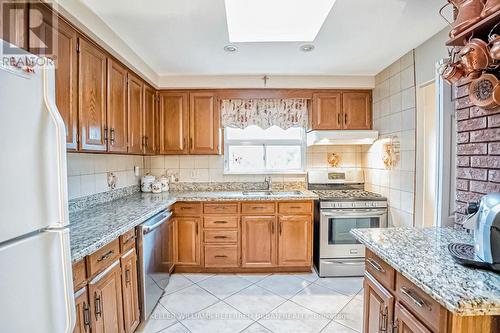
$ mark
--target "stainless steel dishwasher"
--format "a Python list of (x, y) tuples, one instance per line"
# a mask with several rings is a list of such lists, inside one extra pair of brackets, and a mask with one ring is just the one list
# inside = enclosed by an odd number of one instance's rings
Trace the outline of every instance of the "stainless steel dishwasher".
[(139, 286), (141, 306), (141, 321), (145, 321), (151, 314), (154, 308), (164, 292), (164, 289), (167, 285), (169, 281), (169, 263), (168, 248), (169, 230), (166, 222), (172, 217), (172, 211), (164, 210), (137, 227), (139, 260), (139, 270), (140, 284)]

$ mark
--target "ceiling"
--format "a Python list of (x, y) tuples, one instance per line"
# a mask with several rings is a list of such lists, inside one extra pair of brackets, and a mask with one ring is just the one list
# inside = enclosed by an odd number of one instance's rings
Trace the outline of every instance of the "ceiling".
[[(417, 46), (445, 27), (445, 23), (438, 14), (439, 9), (445, 1), (426, 0), (337, 0), (313, 43), (316, 49), (308, 54), (299, 50), (301, 42), (279, 42), (235, 43), (239, 50), (234, 53), (226, 53), (222, 48), (229, 43), (224, 0), (80, 0), (99, 17), (159, 75), (246, 75), (263, 74), (286, 75), (374, 75), (413, 48)], [(259, 24), (259, 18), (255, 17), (255, 24)]]

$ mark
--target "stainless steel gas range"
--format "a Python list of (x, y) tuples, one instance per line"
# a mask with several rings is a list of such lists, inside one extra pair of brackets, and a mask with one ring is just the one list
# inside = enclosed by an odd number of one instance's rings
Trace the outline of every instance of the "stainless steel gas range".
[(348, 170), (346, 171), (312, 171), (308, 173), (308, 188), (319, 196), (319, 200), (315, 202), (314, 240), (313, 259), (315, 267), (320, 277), (349, 276), (362, 276), (364, 271), (364, 247), (349, 233), (352, 228), (372, 228), (387, 227), (387, 199), (378, 194), (364, 191), (364, 179), (362, 171), (356, 170)]

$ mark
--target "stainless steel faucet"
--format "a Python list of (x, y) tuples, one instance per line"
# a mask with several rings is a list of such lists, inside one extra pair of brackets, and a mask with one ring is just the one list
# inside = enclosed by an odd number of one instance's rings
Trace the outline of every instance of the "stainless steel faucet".
[(264, 180), (264, 181), (267, 185), (267, 190), (271, 190), (272, 188), (272, 180), (271, 176), (266, 176)]

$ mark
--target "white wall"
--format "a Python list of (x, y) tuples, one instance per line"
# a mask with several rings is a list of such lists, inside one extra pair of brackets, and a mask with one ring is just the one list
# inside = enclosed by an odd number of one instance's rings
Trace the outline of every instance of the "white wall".
[(415, 48), (415, 61), (416, 83), (417, 87), (424, 83), (428, 82), (435, 79), (435, 73), (436, 69), (435, 65), (438, 60), (448, 57), (447, 49), (445, 43), (449, 38), (448, 34), (449, 28), (447, 27), (435, 35), (430, 38), (419, 46)]

